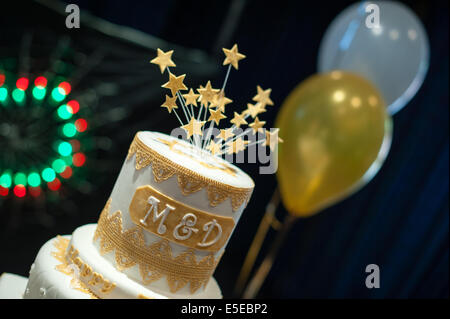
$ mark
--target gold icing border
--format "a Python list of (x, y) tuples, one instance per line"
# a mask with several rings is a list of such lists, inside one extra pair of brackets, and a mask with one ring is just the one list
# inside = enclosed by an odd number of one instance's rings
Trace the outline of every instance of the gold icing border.
[(160, 241), (147, 246), (144, 240), (143, 230), (140, 226), (136, 226), (124, 231), (122, 224), (122, 214), (119, 210), (110, 215), (109, 214), (111, 199), (109, 199), (102, 212), (99, 219), (93, 240), (95, 241), (100, 238), (100, 254), (103, 255), (111, 251), (115, 251), (116, 268), (120, 271), (137, 265), (144, 285), (147, 285), (164, 277), (167, 281), (170, 290), (173, 294), (190, 283), (190, 292), (193, 294), (201, 287), (205, 288), (219, 261), (220, 257), (215, 261), (214, 254), (209, 254), (197, 262), (194, 249), (189, 249), (174, 257), (168, 240), (164, 239)]
[(240, 188), (231, 186), (203, 176), (180, 165), (163, 156), (140, 141), (138, 137), (138, 132), (135, 136), (130, 146), (127, 157), (127, 161), (136, 153), (135, 169), (139, 170), (148, 166), (151, 164), (155, 182), (161, 182), (166, 180), (174, 175), (177, 175), (178, 184), (182, 193), (186, 196), (206, 188), (210, 206), (215, 207), (230, 197), (233, 212), (237, 210), (243, 203), (247, 204), (254, 188)]
[(70, 284), (73, 289), (77, 290), (86, 294), (90, 295), (91, 299), (99, 299), (85, 284), (76, 277), (74, 273), (74, 269), (70, 266), (66, 258), (66, 253), (70, 240), (58, 235), (56, 239), (53, 244), (57, 251), (51, 253), (52, 256), (60, 262), (60, 264), (56, 265), (55, 268), (58, 271), (68, 276), (72, 277)]

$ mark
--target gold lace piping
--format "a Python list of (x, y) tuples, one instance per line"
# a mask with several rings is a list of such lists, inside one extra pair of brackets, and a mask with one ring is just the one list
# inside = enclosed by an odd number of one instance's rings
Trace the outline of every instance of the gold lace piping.
[(139, 170), (151, 165), (155, 182), (161, 182), (166, 180), (174, 175), (177, 175), (177, 181), (182, 193), (186, 196), (206, 188), (208, 196), (209, 203), (213, 208), (227, 199), (231, 197), (231, 205), (234, 212), (243, 204), (247, 204), (252, 192), (253, 188), (240, 188), (227, 185), (201, 175), (173, 162), (147, 146), (139, 139), (136, 133), (128, 152), (127, 161), (136, 153), (135, 169)]
[(100, 216), (94, 237), (94, 241), (100, 238), (100, 254), (103, 255), (114, 250), (115, 254), (116, 268), (120, 271), (138, 265), (140, 275), (145, 286), (165, 276), (171, 293), (174, 293), (189, 284), (191, 293), (195, 293), (201, 287), (205, 288), (217, 265), (220, 257), (216, 261), (213, 254), (209, 254), (197, 263), (194, 249), (188, 249), (177, 256), (173, 257), (169, 241), (165, 239), (147, 246), (144, 240), (143, 229), (139, 226), (133, 227), (124, 231), (122, 224), (122, 213), (117, 211), (110, 215), (109, 214), (111, 199), (109, 199)]
[(51, 253), (52, 256), (60, 262), (60, 264), (56, 265), (55, 269), (64, 274), (72, 277), (70, 284), (70, 286), (74, 289), (84, 293), (90, 295), (91, 299), (99, 299), (86, 285), (75, 276), (73, 267), (69, 264), (66, 258), (66, 253), (69, 243), (69, 239), (59, 236), (58, 235), (53, 244), (57, 251)]

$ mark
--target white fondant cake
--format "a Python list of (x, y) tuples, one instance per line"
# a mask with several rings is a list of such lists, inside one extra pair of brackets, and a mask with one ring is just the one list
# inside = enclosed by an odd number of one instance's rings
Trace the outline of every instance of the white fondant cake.
[(42, 247), (35, 261), (24, 297), (31, 298), (221, 298), (221, 291), (212, 275), (224, 251), (230, 237), (251, 195), (254, 185), (252, 179), (238, 168), (228, 162), (186, 142), (164, 134), (153, 132), (137, 132), (116, 183), (97, 224), (84, 225), (75, 230), (72, 236), (53, 238)]

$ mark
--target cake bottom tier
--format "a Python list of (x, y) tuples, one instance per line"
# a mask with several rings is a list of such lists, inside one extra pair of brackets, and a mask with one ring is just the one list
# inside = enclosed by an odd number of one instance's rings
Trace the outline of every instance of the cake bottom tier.
[[(91, 298), (112, 299), (140, 299), (194, 298), (222, 299), (220, 288), (214, 278), (211, 279), (203, 292), (193, 295), (180, 295), (174, 296), (169, 293), (165, 294), (155, 292), (141, 285), (116, 269), (106, 260), (102, 257), (94, 246), (92, 240), (97, 224), (88, 224), (76, 229), (72, 236), (59, 236), (50, 240), (42, 246), (31, 269), (28, 284), (24, 294), (25, 299), (39, 298), (52, 299), (87, 299)], [(67, 262), (66, 253), (72, 254), (74, 263)]]

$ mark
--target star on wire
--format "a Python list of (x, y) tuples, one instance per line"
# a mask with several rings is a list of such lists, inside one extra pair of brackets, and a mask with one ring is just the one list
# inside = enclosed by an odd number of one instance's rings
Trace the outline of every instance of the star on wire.
[(227, 147), (228, 146), (227, 150), (227, 154), (231, 154), (240, 152), (241, 151), (245, 150), (246, 145), (250, 142), (246, 141), (245, 141), (241, 138), (237, 138), (237, 139), (231, 142), (226, 143)]
[(167, 67), (171, 66), (176, 67), (175, 63), (171, 60), (171, 57), (174, 51), (173, 50), (166, 52), (165, 52), (158, 48), (157, 51), (157, 57), (151, 60), (150, 63), (155, 64), (157, 64), (160, 68), (162, 74), (166, 68)]
[(207, 105), (209, 103), (213, 102), (213, 101), (215, 94), (219, 92), (221, 90), (217, 89), (213, 89), (210, 81), (208, 81), (205, 87), (200, 87), (197, 91), (201, 96), (201, 102), (203, 105)]
[(223, 51), (226, 57), (223, 63), (223, 65), (231, 64), (237, 71), (238, 69), (238, 61), (244, 59), (246, 56), (238, 52), (238, 49), (237, 44), (233, 44), (235, 45), (230, 49), (227, 49), (223, 48)]
[(190, 105), (197, 106), (197, 100), (200, 95), (201, 94), (195, 94), (192, 88), (191, 88), (188, 93), (189, 94), (183, 94), (182, 96), (184, 97), (186, 106), (187, 105)]
[(160, 106), (162, 107), (166, 107), (170, 114), (172, 111), (172, 109), (177, 109), (178, 107), (176, 103), (177, 96), (171, 97), (167, 95), (166, 94), (166, 99), (164, 103)]
[(206, 147), (213, 155), (220, 154), (221, 152), (222, 143), (215, 143), (214, 140), (211, 140), (209, 145)]
[(225, 119), (227, 117), (219, 110), (215, 110), (209, 109), (210, 113), (210, 117), (209, 117), (208, 121), (213, 121), (217, 124), (215, 125), (219, 125), (219, 123), (221, 119)]
[(247, 104), (247, 108), (245, 111), (245, 113), (250, 115), (253, 119), (254, 118), (260, 113), (262, 113), (266, 111), (266, 110), (262, 104), (258, 102), (259, 103), (253, 104), (249, 103)]
[(244, 119), (244, 115), (236, 112), (234, 112), (234, 118), (231, 120), (229, 121), (232, 123), (238, 128), (240, 128), (241, 125), (248, 124), (246, 120)]
[(219, 137), (223, 140), (225, 141), (234, 136), (233, 130), (230, 128), (226, 129), (221, 129), (220, 132)]
[(272, 134), (269, 130), (266, 130), (265, 133), (266, 137), (263, 143), (263, 146), (269, 146), (272, 152), (273, 151), (274, 151), (279, 142), (280, 143), (283, 143), (283, 140), (280, 138), (278, 136), (279, 129), (277, 127)]
[(187, 138), (190, 138), (193, 134), (201, 136), (203, 135), (202, 130), (203, 125), (207, 122), (203, 121), (198, 121), (193, 117), (191, 117), (191, 119), (188, 124), (181, 126), (187, 133)]
[(258, 102), (262, 105), (263, 109), (266, 105), (270, 105), (270, 106), (274, 105), (273, 101), (270, 99), (271, 89), (263, 90), (258, 84), (257, 89), (257, 93), (253, 98), (253, 100)]
[(172, 96), (175, 96), (178, 91), (183, 90), (187, 90), (187, 88), (184, 84), (183, 82), (186, 75), (184, 74), (177, 77), (177, 76), (171, 73), (169, 73), (169, 81), (161, 86), (164, 88), (166, 88), (171, 90), (172, 94)]
[(256, 117), (253, 123), (249, 124), (249, 127), (251, 127), (253, 131), (254, 135), (255, 134), (259, 131), (262, 131), (262, 129), (265, 123), (266, 123), (265, 121), (261, 121)]
[(220, 93), (215, 95), (211, 104), (211, 107), (216, 107), (216, 109), (221, 111), (221, 112), (225, 113), (225, 106), (228, 104), (232, 103), (232, 100), (226, 97), (223, 93), (224, 92), (220, 92)]

